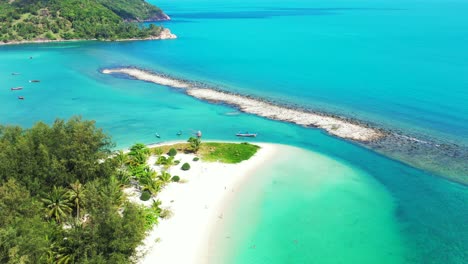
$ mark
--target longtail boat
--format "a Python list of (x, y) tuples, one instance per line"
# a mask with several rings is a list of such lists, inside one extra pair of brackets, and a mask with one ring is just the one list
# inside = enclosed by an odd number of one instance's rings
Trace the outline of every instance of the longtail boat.
[(240, 132), (235, 135), (238, 137), (256, 137), (257, 135), (257, 133), (247, 133), (249, 132), (241, 133)]
[(24, 88), (22, 87), (14, 87), (10, 89), (13, 91), (17, 90), (21, 90)]

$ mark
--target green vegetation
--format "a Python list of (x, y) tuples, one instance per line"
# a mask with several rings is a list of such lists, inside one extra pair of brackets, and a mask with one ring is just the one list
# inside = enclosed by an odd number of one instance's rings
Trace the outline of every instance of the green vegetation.
[(261, 147), (247, 143), (236, 144), (228, 143), (204, 143), (204, 148), (199, 152), (203, 160), (210, 161), (219, 161), (225, 163), (238, 163), (251, 158), (257, 151)]
[(169, 156), (174, 157), (176, 156), (177, 152), (177, 150), (173, 148), (171, 148), (168, 153)]
[(198, 157), (194, 157), (193, 160), (194, 161), (198, 161), (200, 159)]
[[(128, 173), (124, 153), (118, 153), (109, 159), (113, 145), (108, 136), (94, 126), (94, 122), (84, 121), (79, 118), (72, 118), (68, 121), (57, 120), (50, 126), (39, 122), (27, 131), (15, 126), (0, 127), (0, 263), (131, 263), (130, 258), (135, 254), (135, 249), (145, 236), (147, 225), (147, 210), (128, 202), (125, 198), (118, 175)], [(132, 159), (137, 161), (140, 154), (135, 153)], [(145, 151), (140, 149), (135, 152)]]
[(145, 208), (144, 210), (145, 226), (147, 230), (150, 230), (154, 225), (158, 223), (158, 218), (162, 216), (161, 215), (163, 211), (160, 207), (161, 205), (161, 201), (157, 200), (155, 201), (153, 201), (153, 203), (151, 207), (149, 208)]
[(191, 168), (189, 163), (184, 163), (181, 167), (182, 170), (185, 171), (189, 170)]
[[(197, 154), (202, 160), (211, 162), (215, 162), (217, 161), (225, 163), (238, 163), (249, 159), (257, 152), (260, 147), (256, 145), (250, 144), (246, 142), (242, 143), (235, 143), (211, 142), (203, 143), (199, 142)], [(173, 148), (180, 152), (187, 153), (194, 152), (193, 147), (191, 143), (179, 143), (171, 145), (158, 147), (161, 151), (166, 152), (170, 149)], [(195, 157), (194, 159), (194, 160), (199, 157)]]
[(137, 21), (146, 21), (163, 20), (167, 18), (165, 14), (162, 11), (162, 10), (144, 1), (140, 0), (98, 0), (98, 2), (105, 6), (121, 17), (126, 20)]
[(173, 176), (171, 179), (172, 182), (179, 182), (180, 181), (180, 177), (176, 175), (177, 176)]
[(197, 153), (200, 148), (201, 144), (201, 139), (197, 137), (198, 138), (192, 137), (190, 137), (187, 142), (191, 145), (190, 146), (191, 150), (195, 153)]
[(172, 156), (167, 157), (163, 156), (159, 156), (155, 164), (158, 165), (163, 165), (164, 169), (168, 170), (171, 166), (176, 165), (181, 161), (175, 160), (173, 159), (176, 159)]
[(140, 198), (143, 201), (148, 201), (151, 197), (151, 193), (147, 190), (146, 190), (142, 192)]
[(164, 153), (162, 148), (158, 147), (156, 148), (154, 148), (153, 151), (154, 154), (159, 157), (160, 156)]
[(154, 37), (159, 36), (162, 29), (152, 24), (148, 27), (142, 27), (137, 24), (128, 21), (165, 19), (165, 15), (161, 10), (147, 3), (143, 0), (18, 0), (0, 0), (0, 41), (6, 42), (15, 41), (50, 40), (87, 39), (110, 40)]
[[(158, 173), (152, 170), (147, 163), (152, 151), (143, 144), (139, 143), (132, 146), (127, 155), (124, 151), (112, 152), (114, 146), (109, 137), (96, 127), (93, 121), (85, 121), (77, 116), (67, 121), (58, 119), (50, 126), (40, 122), (27, 130), (14, 126), (0, 127), (0, 263), (85, 263), (89, 264), (108, 263), (130, 263), (134, 260), (136, 247), (141, 243), (147, 231), (157, 224), (159, 218), (169, 218), (172, 214), (170, 210), (160, 208), (162, 202), (155, 200), (150, 208), (139, 206), (128, 202), (122, 189), (137, 182), (142, 190), (141, 199), (148, 201), (171, 182), (182, 182), (179, 176), (172, 176), (165, 171)], [(202, 143), (198, 141), (197, 146), (200, 157), (205, 160), (235, 163), (250, 158), (260, 147), (244, 143), (240, 144), (228, 143)], [(157, 163), (168, 168), (176, 163), (173, 156), (165, 157), (162, 153), (181, 151), (185, 153), (195, 151), (193, 142), (160, 147), (154, 153), (160, 153)], [(190, 164), (184, 163), (181, 169), (190, 170)]]

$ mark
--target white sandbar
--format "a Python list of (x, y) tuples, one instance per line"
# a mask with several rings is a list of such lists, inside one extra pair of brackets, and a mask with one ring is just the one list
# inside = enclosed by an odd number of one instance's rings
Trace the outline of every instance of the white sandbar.
[(216, 90), (210, 88), (200, 87), (193, 83), (186, 81), (173, 78), (163, 75), (149, 72), (135, 68), (119, 68), (117, 69), (104, 69), (101, 73), (108, 74), (122, 74), (130, 76), (137, 79), (179, 89), (184, 89), (188, 95), (203, 100), (232, 105), (244, 112), (271, 119), (288, 122), (307, 127), (311, 126), (323, 129), (329, 133), (338, 137), (348, 139), (364, 142), (376, 140), (381, 138), (385, 135), (378, 130), (356, 122), (337, 117), (324, 114), (295, 109), (252, 98), (245, 96)]
[[(223, 221), (223, 209), (236, 193), (243, 181), (254, 174), (252, 172), (276, 154), (280, 145), (262, 143), (260, 144), (254, 143), (261, 147), (255, 155), (248, 160), (237, 164), (226, 164), (218, 162), (211, 162), (193, 161), (195, 154), (176, 154), (176, 160), (181, 160), (181, 164), (187, 162), (191, 164), (191, 169), (187, 171), (180, 170), (180, 166), (173, 166), (169, 172), (173, 175), (177, 175), (188, 182), (182, 183), (170, 183), (157, 197), (162, 203), (162, 208), (168, 208), (174, 213), (171, 218), (162, 220), (150, 233), (144, 241), (144, 245), (138, 249), (141, 254), (145, 254), (138, 262), (143, 264), (158, 263), (203, 263), (209, 238), (218, 221)], [(155, 161), (155, 157), (151, 157), (148, 162), (151, 166)], [(130, 200), (137, 202), (137, 197), (130, 196)], [(157, 165), (152, 168), (158, 170)]]

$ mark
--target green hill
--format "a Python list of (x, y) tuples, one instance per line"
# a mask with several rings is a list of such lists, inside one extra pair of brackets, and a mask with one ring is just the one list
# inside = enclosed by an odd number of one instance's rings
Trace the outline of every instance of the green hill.
[(0, 41), (5, 43), (15, 41), (52, 40), (83, 39), (92, 39), (109, 40), (156, 37), (161, 33), (161, 28), (153, 25), (146, 28), (139, 27), (134, 21), (164, 20), (169, 18), (160, 9), (142, 0), (12, 0), (0, 0)]
[(126, 20), (133, 21), (149, 21), (166, 20), (170, 18), (160, 9), (146, 2), (141, 0), (98, 0), (98, 2), (108, 8), (121, 17)]

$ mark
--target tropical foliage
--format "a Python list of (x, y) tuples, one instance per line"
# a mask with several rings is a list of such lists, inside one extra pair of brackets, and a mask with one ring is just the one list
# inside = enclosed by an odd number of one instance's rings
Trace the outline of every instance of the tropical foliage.
[(168, 155), (172, 157), (176, 156), (177, 152), (178, 151), (174, 148), (171, 148), (168, 153)]
[(90, 121), (84, 121), (76, 117), (67, 121), (57, 120), (50, 126), (40, 122), (26, 130), (16, 126), (0, 127), (0, 263), (130, 263), (136, 247), (141, 243), (147, 229), (146, 210), (128, 202), (122, 190), (122, 184), (118, 176), (126, 165), (125, 156), (121, 153), (109, 159), (113, 145), (108, 137)]
[(260, 147), (256, 145), (250, 144), (246, 142), (238, 144), (228, 143), (224, 143), (211, 142), (207, 143), (204, 143), (204, 148), (199, 152), (203, 160), (210, 161), (219, 161), (225, 163), (238, 163), (249, 159), (257, 152)]
[[(193, 152), (197, 149), (197, 157), (194, 158), (193, 161), (200, 159), (204, 161), (215, 162), (217, 161), (225, 163), (238, 163), (251, 158), (260, 148), (259, 146), (245, 142), (241, 143), (215, 142), (202, 142), (191, 136), (187, 143), (180, 143), (158, 147), (159, 151), (166, 152), (173, 148), (182, 153)], [(158, 160), (156, 164), (163, 164), (162, 161)]]
[(188, 140), (188, 142), (190, 145), (191, 150), (195, 153), (200, 149), (201, 143), (201, 139), (197, 137), (198, 138), (194, 137), (190, 137)]
[(142, 27), (135, 23), (131, 23), (127, 21), (156, 19), (165, 17), (161, 10), (147, 3), (143, 0), (23, 0), (0, 0), (0, 41), (6, 42), (15, 41), (24, 41), (42, 39), (56, 40), (67, 39), (93, 39), (110, 40), (136, 38), (146, 38), (152, 36), (159, 36), (161, 28), (152, 24), (148, 27)]
[(121, 17), (126, 20), (133, 20), (140, 21), (157, 20), (164, 19), (165, 16), (162, 10), (142, 0), (98, 0), (98, 2), (108, 8)]

